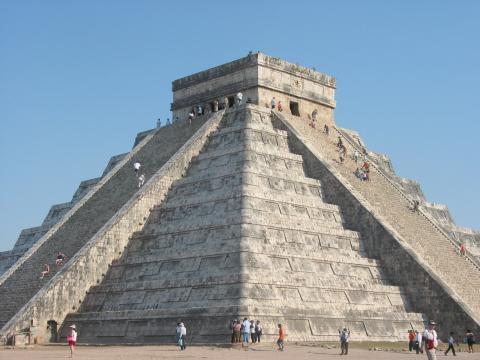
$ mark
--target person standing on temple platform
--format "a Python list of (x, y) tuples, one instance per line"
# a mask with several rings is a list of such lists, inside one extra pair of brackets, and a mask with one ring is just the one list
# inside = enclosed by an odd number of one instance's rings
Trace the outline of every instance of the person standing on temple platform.
[(218, 112), (219, 110), (219, 102), (216, 98), (213, 102), (213, 112)]
[(226, 111), (229, 107), (229, 100), (227, 96), (225, 96), (224, 101), (224, 108)]
[(238, 92), (236, 96), (237, 101), (237, 105), (241, 105), (242, 103), (243, 98), (243, 94), (240, 92)]
[(275, 109), (276, 107), (276, 100), (274, 96), (271, 100), (271, 109)]
[(159, 117), (157, 120), (156, 127), (159, 128), (161, 127), (161, 120)]

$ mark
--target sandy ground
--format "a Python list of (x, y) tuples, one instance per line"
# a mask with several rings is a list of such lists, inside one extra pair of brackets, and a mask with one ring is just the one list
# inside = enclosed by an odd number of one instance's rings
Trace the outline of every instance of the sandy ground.
[[(259, 359), (272, 360), (291, 359), (295, 360), (326, 359), (339, 359), (339, 350), (335, 348), (330, 349), (325, 347), (292, 345), (287, 344), (284, 352), (279, 352), (273, 344), (254, 345), (247, 348), (235, 347), (192, 346), (183, 351), (174, 346), (111, 346), (105, 347), (79, 346), (74, 356), (75, 359), (132, 359), (136, 360), (149, 359), (210, 359), (233, 360)], [(68, 346), (37, 346), (26, 349), (8, 349), (0, 348), (0, 359), (16, 360), (49, 359), (64, 359), (70, 357)], [(373, 351), (353, 347), (349, 353), (348, 358), (360, 360), (389, 359), (393, 360), (398, 359), (427, 359), (426, 355), (416, 355), (415, 353), (401, 352)], [(480, 360), (480, 353), (470, 354), (462, 352), (457, 353), (456, 359), (463, 359)], [(437, 352), (438, 359), (448, 359), (441, 352)]]

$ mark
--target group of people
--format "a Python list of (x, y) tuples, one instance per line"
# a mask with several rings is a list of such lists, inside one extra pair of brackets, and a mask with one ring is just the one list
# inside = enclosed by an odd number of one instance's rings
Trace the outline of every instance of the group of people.
[(278, 100), (278, 104), (275, 97), (273, 97), (271, 101), (271, 109), (276, 109), (281, 112), (283, 111), (283, 107), (280, 100), (279, 102)]
[[(55, 262), (57, 268), (61, 266), (62, 266), (66, 259), (67, 258), (65, 254), (61, 252), (58, 252), (56, 257)], [(42, 271), (41, 272), (40, 279), (42, 279), (49, 275), (51, 271), (51, 267), (50, 267), (49, 263), (45, 263)]]
[(253, 343), (260, 343), (263, 329), (261, 324), (259, 320), (256, 321), (252, 320), (248, 320), (248, 318), (244, 318), (242, 322), (236, 319), (233, 320), (230, 327), (232, 332), (231, 337), (231, 343), (238, 343), (242, 342), (242, 345), (247, 344), (251, 341)]
[[(417, 354), (421, 354), (426, 353), (429, 360), (436, 359), (436, 352), (439, 341), (436, 329), (437, 324), (433, 321), (429, 321), (428, 328), (421, 332), (412, 329), (408, 331), (408, 346), (410, 352), (415, 350)], [(451, 351), (454, 356), (456, 356), (455, 346), (457, 343), (454, 332), (450, 332), (447, 341), (448, 346), (444, 352), (445, 357)], [(473, 353), (473, 345), (475, 341), (473, 332), (469, 329), (467, 329), (465, 335), (465, 341), (467, 344), (468, 353)]]
[[(235, 105), (240, 106), (243, 102), (243, 92), (238, 92), (232, 100), (232, 104), (231, 104), (228, 96), (224, 97), (222, 102), (218, 99), (213, 100), (210, 105), (211, 107), (211, 112), (217, 112), (220, 110), (227, 109), (231, 106)], [(188, 115), (189, 125), (191, 125), (193, 120), (199, 116), (204, 116), (206, 107), (201, 104), (192, 107)], [(246, 103), (252, 103), (251, 98), (247, 98)]]

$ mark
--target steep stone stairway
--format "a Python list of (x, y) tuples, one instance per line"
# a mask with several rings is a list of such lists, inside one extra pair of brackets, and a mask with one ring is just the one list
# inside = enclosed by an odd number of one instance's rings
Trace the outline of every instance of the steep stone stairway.
[[(480, 272), (477, 266), (469, 259), (459, 254), (458, 247), (432, 222), (422, 212), (415, 212), (411, 210), (412, 204), (408, 197), (399, 190), (382, 172), (371, 163), (370, 170), (370, 181), (362, 181), (355, 176), (354, 171), (363, 164), (361, 159), (358, 164), (351, 158), (356, 147), (339, 131), (335, 127), (331, 128), (329, 136), (325, 135), (321, 129), (314, 129), (307, 124), (309, 120), (276, 112), (277, 117), (281, 118), (289, 124), (323, 156), (325, 160), (332, 166), (374, 207), (375, 211), (395, 229), (403, 240), (407, 242), (428, 265), (461, 299), (473, 312), (480, 320)], [(339, 156), (336, 145), (339, 135), (347, 149), (347, 157), (343, 164), (339, 162)]]
[[(36, 294), (44, 287), (46, 287), (59, 270), (68, 266), (68, 262), (58, 270), (55, 264), (56, 255), (59, 250), (66, 254), (69, 261), (105, 224), (138, 190), (137, 185), (138, 181), (134, 174), (133, 165), (134, 161), (140, 161), (142, 165), (141, 172), (145, 174), (147, 180), (163, 165), (169, 160), (172, 156), (202, 125), (205, 121), (206, 119), (198, 118), (191, 127), (183, 122), (159, 129), (150, 133), (113, 169), (97, 184), (93, 190), (74, 206), (72, 210), (59, 222), (8, 270), (0, 279), (0, 329)], [(44, 280), (39, 279), (40, 273), (47, 262), (50, 266), (51, 272)]]
[(80, 342), (113, 343), (172, 342), (172, 328), (181, 318), (190, 329), (190, 342), (228, 342), (228, 325), (233, 318), (246, 316), (261, 320), (267, 337), (274, 338), (278, 321), (286, 324), (290, 340), (332, 340), (338, 337), (337, 328), (349, 325), (357, 339), (402, 339), (407, 329), (422, 326), (424, 320), (421, 314), (413, 313), (403, 291), (385, 277), (381, 263), (366, 256), (360, 234), (345, 229), (341, 208), (324, 202), (322, 185), (319, 181), (305, 176), (302, 157), (290, 152), (286, 132), (273, 128), (269, 111), (253, 105), (227, 111), (217, 132), (212, 133), (202, 152), (191, 162), (185, 177), (174, 182), (164, 202), (152, 210), (142, 230), (134, 234), (121, 258), (112, 265), (101, 283), (92, 287), (77, 313), (70, 314), (63, 325), (63, 337), (69, 324), (74, 323), (80, 330)]

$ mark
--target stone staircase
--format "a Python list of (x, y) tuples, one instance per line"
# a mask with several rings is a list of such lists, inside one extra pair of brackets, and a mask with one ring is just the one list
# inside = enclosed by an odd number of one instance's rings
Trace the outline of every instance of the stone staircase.
[[(371, 181), (366, 182), (358, 179), (354, 174), (356, 168), (362, 166), (360, 161), (358, 165), (351, 157), (355, 149), (361, 150), (334, 127), (330, 131), (330, 135), (326, 136), (320, 129), (314, 129), (308, 125), (308, 121), (303, 118), (276, 113), (276, 117), (282, 120), (295, 131), (317, 151), (328, 165), (334, 168), (348, 184), (358, 192), (367, 202), (373, 206), (376, 216), (380, 217), (393, 227), (400, 237), (404, 241), (424, 260), (432, 272), (445, 282), (467, 307), (467, 311), (476, 319), (480, 319), (480, 272), (478, 267), (471, 259), (460, 255), (456, 244), (422, 211), (414, 212), (410, 210), (412, 205), (411, 200), (379, 169), (372, 164), (370, 174)], [(343, 143), (347, 148), (347, 157), (344, 163), (340, 163), (336, 145), (338, 137), (342, 138)]]
[[(105, 239), (105, 244), (97, 245), (91, 241), (103, 231), (108, 231), (106, 224), (117, 216), (115, 225), (121, 222), (118, 216), (119, 210), (125, 207), (128, 202), (135, 202), (136, 197), (142, 197), (147, 188), (147, 184), (139, 191), (133, 169), (133, 162), (138, 161), (142, 162), (142, 173), (145, 173), (147, 181), (161, 168), (166, 166), (174, 154), (178, 152), (207, 121), (207, 116), (197, 119), (192, 126), (182, 122), (150, 132), (100, 180), (89, 193), (76, 203), (72, 209), (40, 239), (5, 273), (0, 278), (0, 300), (2, 304), (0, 311), (0, 326), (2, 333), (15, 328), (18, 332), (30, 325), (30, 319), (35, 320), (46, 315), (60, 323), (63, 319), (62, 311), (75, 309), (84, 297), (74, 288), (84, 281), (91, 281), (90, 286), (101, 278), (101, 264), (112, 256), (109, 252), (118, 246), (119, 242), (113, 238)], [(124, 231), (141, 225), (137, 218), (141, 212), (134, 208), (135, 214), (125, 226), (122, 222)], [(58, 251), (65, 253), (68, 257), (67, 263), (58, 269), (55, 265), (55, 258)], [(42, 280), (38, 279), (44, 263), (50, 264), (51, 274)], [(184, 163), (181, 158), (176, 165), (180, 171)], [(96, 266), (99, 270), (83, 273), (89, 270), (89, 266)], [(116, 231), (110, 235), (118, 239), (120, 234)], [(40, 329), (44, 329), (44, 324), (40, 323)], [(59, 299), (52, 299), (61, 294)], [(59, 286), (60, 290), (54, 287)]]
[(69, 324), (75, 323), (79, 331), (79, 341), (98, 343), (152, 343), (173, 341), (172, 329), (180, 319), (188, 324), (192, 342), (227, 342), (229, 337), (228, 325), (232, 319), (246, 316), (262, 321), (267, 339), (274, 338), (278, 321), (287, 325), (290, 340), (337, 340), (339, 327), (349, 326), (355, 334), (355, 339), (390, 340), (404, 339), (406, 330), (423, 326), (423, 315), (411, 312), (411, 305), (404, 292), (387, 278), (379, 261), (367, 257), (361, 237), (357, 232), (346, 230), (344, 215), (339, 207), (325, 202), (323, 184), (319, 181), (305, 176), (303, 158), (290, 152), (286, 132), (272, 127), (270, 112), (253, 104), (227, 111), (217, 132), (212, 133), (202, 152), (190, 163), (186, 176), (174, 182), (162, 204), (153, 208), (142, 230), (133, 234), (121, 258), (111, 265), (102, 282), (90, 289), (78, 312), (69, 315), (63, 325), (62, 337)]

